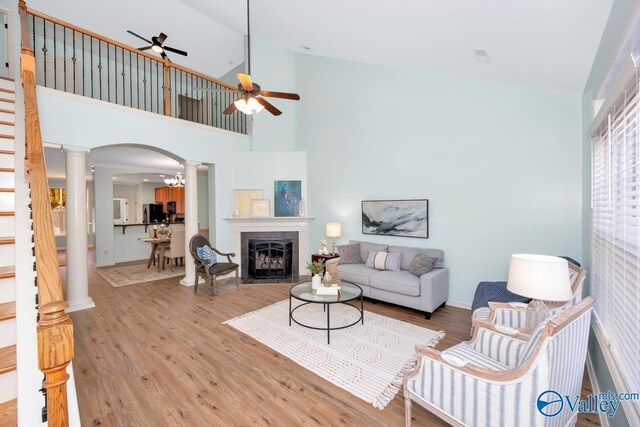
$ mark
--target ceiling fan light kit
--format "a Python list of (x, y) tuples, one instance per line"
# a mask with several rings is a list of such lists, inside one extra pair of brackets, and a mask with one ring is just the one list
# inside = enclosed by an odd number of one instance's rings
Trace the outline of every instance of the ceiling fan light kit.
[(265, 108), (258, 101), (255, 97), (251, 97), (243, 98), (245, 97), (237, 99), (234, 103), (235, 107), (240, 111), (245, 114), (249, 115), (256, 114), (263, 110)]

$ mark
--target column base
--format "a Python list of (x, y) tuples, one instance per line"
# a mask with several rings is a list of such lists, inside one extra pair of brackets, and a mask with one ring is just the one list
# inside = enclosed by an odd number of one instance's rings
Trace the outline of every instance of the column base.
[[(195, 284), (195, 280), (188, 280), (185, 276), (179, 283), (184, 286), (187, 287), (194, 286)], [(198, 284), (204, 284), (205, 282), (205, 280), (200, 277), (198, 279)]]
[(95, 307), (95, 304), (91, 297), (86, 298), (81, 300), (75, 301), (69, 301), (67, 302), (69, 306), (64, 312), (69, 313)]

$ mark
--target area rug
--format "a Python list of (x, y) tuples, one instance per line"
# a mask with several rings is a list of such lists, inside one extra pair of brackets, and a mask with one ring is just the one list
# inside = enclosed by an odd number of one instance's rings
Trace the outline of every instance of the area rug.
[(169, 266), (159, 272), (157, 266), (152, 266), (148, 269), (146, 263), (120, 267), (98, 268), (96, 273), (114, 287), (121, 287), (141, 283), (165, 279), (178, 276), (184, 276), (185, 272), (184, 267), (174, 267), (173, 272)]
[[(294, 323), (290, 328), (288, 319), (289, 301), (285, 300), (224, 322), (275, 350), (328, 381), (380, 409), (384, 408), (395, 396), (402, 385), (403, 375), (414, 368), (416, 361), (415, 345), (435, 346), (445, 335), (443, 331), (438, 332), (367, 311), (364, 312), (364, 326), (360, 323), (346, 329), (331, 331), (331, 343), (327, 344), (326, 332), (305, 328)], [(310, 304), (296, 311), (294, 315), (298, 321), (317, 327), (326, 327), (326, 315), (321, 304)], [(352, 323), (359, 317), (359, 311), (341, 304), (334, 304), (331, 308), (331, 327)]]

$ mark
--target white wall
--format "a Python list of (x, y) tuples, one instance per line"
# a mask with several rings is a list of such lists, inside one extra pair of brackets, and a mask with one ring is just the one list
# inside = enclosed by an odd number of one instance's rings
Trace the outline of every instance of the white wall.
[[(246, 149), (249, 145), (247, 136), (185, 121), (166, 117), (38, 86), (37, 92), (43, 140), (52, 143), (90, 148), (116, 144), (141, 145), (170, 154), (179, 159), (194, 160), (216, 165), (215, 190), (215, 204), (220, 213), (232, 213), (232, 165), (234, 149)], [(111, 210), (106, 213), (96, 208), (96, 263), (102, 265), (113, 264), (113, 236)], [(96, 205), (102, 197), (110, 202), (113, 197), (111, 175), (100, 180), (97, 168), (95, 178), (96, 194)], [(230, 246), (231, 238), (229, 223), (222, 219), (221, 214), (216, 217), (216, 243), (219, 247)], [(101, 242), (105, 245), (100, 249)], [(115, 173), (111, 171), (106, 175)]]
[[(127, 223), (133, 223), (138, 222), (137, 215), (137, 205), (138, 199), (137, 194), (137, 185), (121, 185), (113, 184), (113, 198), (122, 198), (127, 199)], [(116, 182), (116, 180), (112, 182)]]

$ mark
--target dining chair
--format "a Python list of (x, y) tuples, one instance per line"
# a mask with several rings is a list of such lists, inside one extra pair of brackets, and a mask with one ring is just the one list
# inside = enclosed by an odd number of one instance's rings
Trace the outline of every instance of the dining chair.
[(170, 227), (171, 231), (169, 247), (165, 251), (165, 258), (168, 262), (173, 272), (174, 266), (178, 266), (178, 262), (179, 260), (181, 265), (184, 265), (185, 247), (185, 230), (184, 225), (174, 225)]

